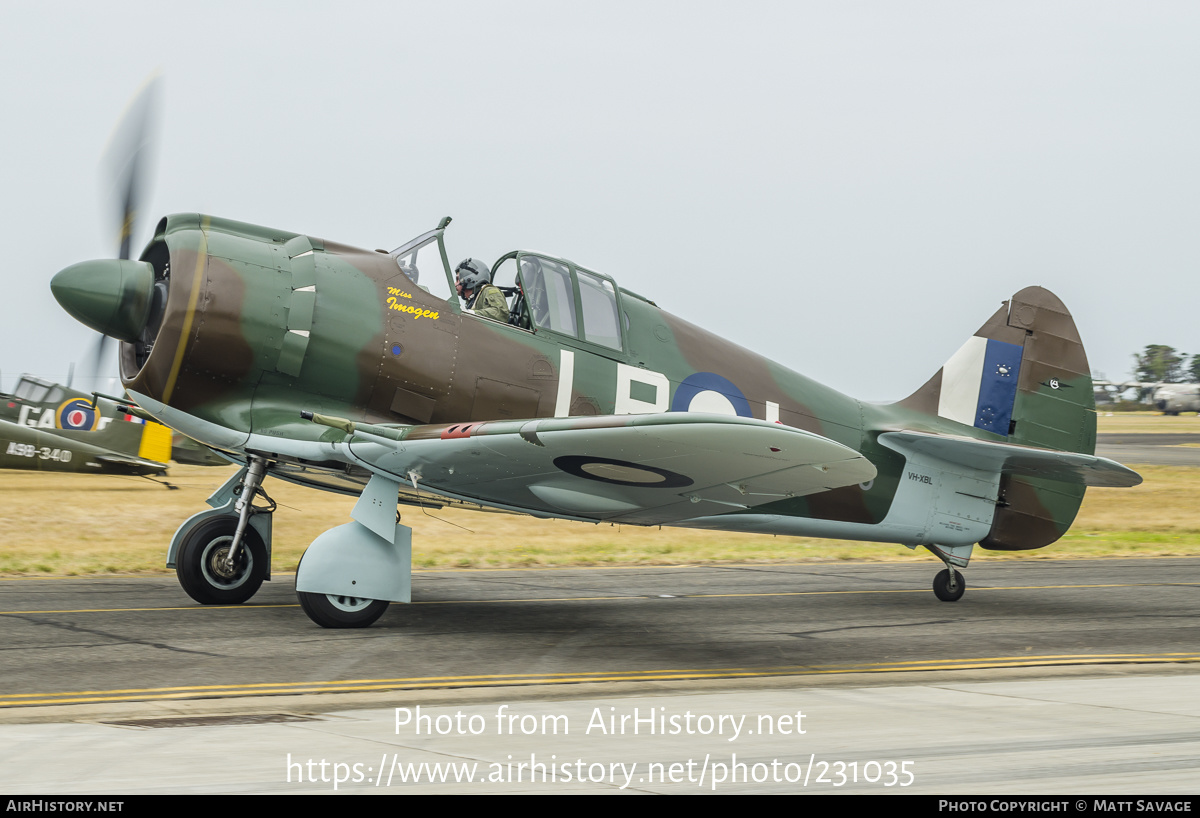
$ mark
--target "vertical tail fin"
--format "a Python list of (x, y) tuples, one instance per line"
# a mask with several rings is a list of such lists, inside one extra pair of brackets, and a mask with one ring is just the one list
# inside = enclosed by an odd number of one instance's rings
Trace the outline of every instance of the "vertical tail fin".
[[(999, 309), (927, 383), (903, 401), (901, 405), (1000, 436), (1012, 443), (1070, 452), (1094, 453), (1096, 436), (1095, 402), (1089, 366), (1075, 323), (1063, 303), (1046, 289), (1032, 286), (1017, 293)], [(990, 533), (980, 544), (990, 549), (1019, 550), (1043, 547), (1057, 540), (1070, 527), (1082, 500), (1085, 487), (1035, 478), (1004, 475), (1000, 485), (1000, 498)]]

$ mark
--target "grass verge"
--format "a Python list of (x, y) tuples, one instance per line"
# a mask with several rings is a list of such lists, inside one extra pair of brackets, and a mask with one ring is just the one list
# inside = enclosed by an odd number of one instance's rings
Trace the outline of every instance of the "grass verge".
[[(139, 478), (0, 471), (0, 575), (92, 575), (163, 572), (166, 548), (175, 529), (184, 519), (205, 507), (203, 499), (231, 473), (231, 469), (177, 466), (170, 473), (177, 492)], [(428, 513), (410, 509), (403, 520), (414, 529), (414, 565), (418, 568), (492, 568), (542, 566), (599, 566), (731, 562), (931, 561), (929, 553), (896, 545), (668, 528), (647, 528), (539, 520), (511, 515), (444, 510)], [(993, 552), (977, 549), (974, 560), (1047, 559), (1151, 556), (1200, 556), (1200, 468), (1141, 466), (1145, 482), (1134, 489), (1090, 489), (1072, 531), (1056, 544), (1033, 552)], [(270, 481), (267, 487), (280, 506), (275, 516), (273, 569), (280, 573), (293, 571), (305, 547), (323, 531), (348, 520), (354, 499)]]

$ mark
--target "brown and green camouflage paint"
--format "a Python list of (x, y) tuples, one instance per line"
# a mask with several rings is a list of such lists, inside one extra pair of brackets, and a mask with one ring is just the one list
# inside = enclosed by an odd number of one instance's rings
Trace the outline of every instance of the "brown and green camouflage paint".
[[(143, 259), (153, 261), (160, 276), (169, 266), (170, 290), (164, 321), (148, 357), (140, 366), (132, 344), (122, 344), (122, 373), (125, 386), (230, 429), (301, 439), (336, 439), (337, 431), (300, 420), (300, 409), (376, 424), (441, 424), (553, 416), (557, 405), (562, 350), (575, 353), (568, 414), (611, 415), (616, 409), (618, 364), (661, 373), (670, 384), (669, 406), (683, 382), (697, 373), (712, 373), (734, 384), (756, 418), (769, 419), (768, 405), (777, 405), (778, 421), (861, 450), (880, 470), (871, 483), (758, 506), (754, 512), (863, 523), (880, 523), (892, 505), (905, 459), (876, 441), (881, 432), (908, 429), (1090, 453), (1094, 450), (1095, 419), (1088, 365), (1072, 319), (1059, 300), (1040, 287), (1023, 290), (986, 322), (976, 335), (1023, 346), (1023, 360), (1009, 435), (1002, 436), (938, 416), (941, 371), (907, 399), (891, 405), (866, 405), (667, 313), (648, 300), (623, 290), (616, 295), (624, 329), (621, 351), (548, 330), (534, 332), (463, 313), (456, 302), (443, 301), (410, 282), (389, 254), (363, 250), (283, 231), (195, 215), (164, 218)], [(1010, 549), (1041, 547), (1062, 535), (1074, 517), (1084, 488), (1025, 478), (1005, 478), (994, 524), (984, 547)]]

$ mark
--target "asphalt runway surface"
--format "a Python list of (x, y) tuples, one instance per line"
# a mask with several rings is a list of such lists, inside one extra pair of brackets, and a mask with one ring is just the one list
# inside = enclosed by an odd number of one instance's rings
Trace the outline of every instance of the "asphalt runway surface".
[(1096, 454), (1126, 464), (1142, 464), (1184, 466), (1200, 466), (1200, 433), (1099, 433), (1097, 437)]
[(224, 608), (193, 605), (170, 578), (0, 580), (3, 699), (0, 703), (0, 788), (8, 792), (49, 794), (218, 793), (669, 793), (1186, 794), (1200, 790), (1200, 627), (1196, 622), (1200, 559), (975, 563), (960, 602), (938, 603), (928, 585), (937, 564), (829, 564), (502, 571), (423, 572), (414, 576), (414, 605), (393, 607), (367, 631), (328, 631), (311, 624), (294, 602), (290, 577), (277, 577), (250, 604)]
[[(929, 586), (940, 564), (815, 564), (416, 572), (412, 606), (393, 605), (371, 629), (329, 632), (312, 625), (295, 601), (292, 576), (277, 576), (246, 606), (199, 606), (170, 577), (0, 579), (0, 789), (28, 793), (680, 793), (705, 792), (1004, 794), (1194, 794), (1200, 784), (1200, 627), (1196, 623), (1200, 559), (1160, 559), (975, 562), (965, 573), (969, 590), (959, 603), (938, 603)], [(1129, 464), (1200, 465), (1200, 435), (1099, 435), (1098, 454)], [(647, 732), (648, 713), (683, 724), (680, 734)], [(398, 725), (401, 709), (412, 719), (422, 706), (428, 730)], [(642, 731), (608, 731), (599, 725), (636, 723)]]
[(0, 712), (29, 705), (248, 695), (580, 682), (740, 678), (891, 670), (1144, 662), (1189, 662), (1200, 658), (1200, 623), (1194, 615), (1200, 590), (1200, 558), (976, 563), (966, 571), (968, 590), (959, 602), (939, 603), (929, 587), (938, 564), (820, 564), (422, 572), (414, 575), (414, 604), (392, 606), (373, 627), (359, 630), (324, 630), (311, 623), (296, 604), (291, 576), (276, 576), (250, 603), (238, 606), (199, 606), (184, 595), (172, 577), (0, 580), (0, 646), (5, 674)]

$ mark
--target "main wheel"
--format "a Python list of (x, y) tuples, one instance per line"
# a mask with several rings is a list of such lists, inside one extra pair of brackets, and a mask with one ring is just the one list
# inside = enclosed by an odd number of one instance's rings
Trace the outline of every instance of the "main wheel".
[(385, 600), (375, 600), (343, 595), (302, 592), (297, 591), (297, 595), (302, 608), (312, 621), (324, 628), (365, 628), (375, 622), (387, 609), (389, 602)]
[(935, 576), (933, 583), (933, 590), (939, 600), (947, 602), (956, 601), (962, 597), (966, 589), (965, 579), (961, 571), (955, 571), (954, 578), (954, 586), (950, 585), (950, 573), (948, 569), (944, 569)]
[(237, 604), (247, 601), (257, 592), (265, 577), (267, 568), (267, 554), (262, 539), (254, 529), (247, 525), (236, 564), (230, 569), (224, 564), (237, 529), (237, 517), (220, 517), (205, 522), (197, 526), (185, 536), (176, 559), (177, 577), (185, 592), (196, 601), (205, 604)]

